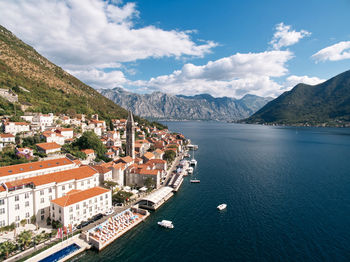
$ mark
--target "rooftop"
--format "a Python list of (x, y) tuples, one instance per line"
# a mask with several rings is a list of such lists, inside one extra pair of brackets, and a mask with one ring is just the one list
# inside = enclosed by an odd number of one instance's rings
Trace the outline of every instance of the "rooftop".
[(93, 175), (97, 173), (94, 169), (88, 166), (83, 166), (81, 167), (72, 169), (53, 173), (37, 176), (29, 178), (22, 179), (6, 183), (6, 186), (9, 188), (17, 187), (23, 185), (32, 184), (36, 186), (52, 183), (58, 183), (71, 180), (78, 180), (93, 176)]
[(61, 146), (54, 142), (51, 142), (47, 143), (42, 143), (36, 144), (36, 146), (41, 148), (45, 150), (48, 150), (61, 148)]
[(62, 207), (71, 206), (69, 205), (75, 204), (90, 198), (109, 192), (110, 190), (100, 187), (96, 187), (85, 190), (77, 192), (73, 192), (64, 196), (63, 197), (52, 200), (51, 202), (56, 204)]
[(33, 171), (40, 170), (48, 168), (53, 168), (53, 167), (69, 165), (73, 164), (73, 162), (67, 158), (60, 158), (58, 159), (54, 159), (37, 162), (27, 163), (8, 166), (0, 167), (0, 177), (28, 172)]

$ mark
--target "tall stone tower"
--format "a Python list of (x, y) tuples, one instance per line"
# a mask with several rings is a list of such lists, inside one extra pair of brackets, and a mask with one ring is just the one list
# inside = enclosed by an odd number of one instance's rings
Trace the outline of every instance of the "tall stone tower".
[(129, 111), (128, 114), (128, 118), (126, 124), (126, 154), (127, 156), (131, 156), (134, 160), (135, 156), (135, 132), (133, 116), (131, 111)]

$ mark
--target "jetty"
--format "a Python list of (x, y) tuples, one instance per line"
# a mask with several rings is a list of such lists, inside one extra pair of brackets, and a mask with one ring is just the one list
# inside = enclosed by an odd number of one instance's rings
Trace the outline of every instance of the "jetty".
[(170, 198), (173, 196), (173, 188), (168, 186), (165, 186), (152, 193), (144, 198), (143, 198), (137, 203), (140, 208), (151, 210), (155, 210), (159, 208), (162, 205)]
[(150, 214), (147, 210), (141, 209), (137, 207), (132, 207), (107, 219), (107, 220), (100, 224), (82, 233), (82, 237), (91, 245), (99, 251), (106, 247), (118, 238), (137, 225), (146, 219)]

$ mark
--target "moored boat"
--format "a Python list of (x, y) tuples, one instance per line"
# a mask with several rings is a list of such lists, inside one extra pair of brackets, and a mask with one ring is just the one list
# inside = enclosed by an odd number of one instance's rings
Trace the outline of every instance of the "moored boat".
[(198, 179), (191, 179), (190, 182), (193, 183), (200, 183), (200, 180)]
[(219, 204), (221, 205), (217, 206), (217, 209), (222, 210), (224, 210), (227, 206), (227, 204), (223, 203), (224, 204)]
[(165, 220), (160, 221), (162, 222), (158, 222), (158, 226), (159, 225), (163, 227), (173, 229), (174, 227), (173, 223), (171, 222), (173, 221)]

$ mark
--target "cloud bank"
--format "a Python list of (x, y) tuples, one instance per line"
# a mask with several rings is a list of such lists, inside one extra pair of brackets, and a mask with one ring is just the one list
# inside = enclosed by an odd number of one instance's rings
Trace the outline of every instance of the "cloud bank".
[(292, 30), (290, 25), (284, 25), (284, 23), (278, 23), (275, 28), (276, 32), (275, 32), (271, 41), (270, 44), (273, 48), (277, 50), (283, 47), (285, 47), (293, 45), (297, 43), (303, 38), (311, 35), (311, 33), (305, 30), (298, 31)]
[(141, 27), (135, 25), (139, 16), (135, 3), (129, 3), (123, 4), (119, 1), (87, 0), (83, 1), (79, 0), (31, 0), (25, 1), (13, 0), (11, 1), (0, 1), (0, 8), (1, 12), (0, 23), (9, 29), (26, 42), (34, 46), (39, 52), (66, 69), (83, 70), (94, 68), (103, 68), (107, 65), (116, 65), (123, 62), (127, 62), (150, 58), (192, 56), (201, 57), (210, 52), (217, 44), (211, 41), (206, 41), (199, 44), (192, 40), (190, 31), (166, 30), (150, 25)]
[(317, 62), (322, 61), (337, 61), (346, 59), (350, 59), (350, 41), (343, 41), (336, 44), (327, 47), (322, 49), (313, 55), (312, 54), (312, 58)]

